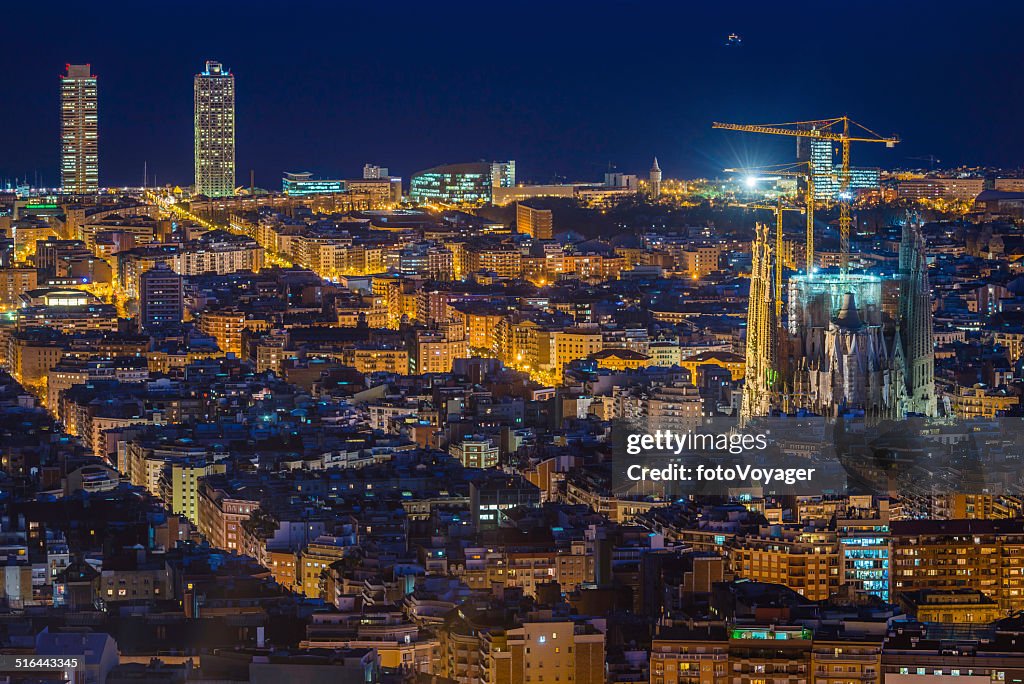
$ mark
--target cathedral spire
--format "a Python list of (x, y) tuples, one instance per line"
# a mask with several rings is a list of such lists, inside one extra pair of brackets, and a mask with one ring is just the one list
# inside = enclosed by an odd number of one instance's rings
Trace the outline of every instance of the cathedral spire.
[(900, 286), (899, 331), (906, 368), (905, 378), (906, 392), (906, 413), (935, 417), (937, 410), (934, 381), (934, 351), (931, 300), (924, 241), (919, 217), (908, 212), (903, 228), (900, 249), (899, 268)]
[(767, 226), (759, 223), (756, 227), (755, 241), (752, 245), (752, 262), (746, 336), (746, 368), (741, 405), (741, 420), (770, 414), (771, 402), (778, 374), (775, 364), (778, 356), (778, 333), (773, 294), (773, 256), (768, 237), (769, 233)]

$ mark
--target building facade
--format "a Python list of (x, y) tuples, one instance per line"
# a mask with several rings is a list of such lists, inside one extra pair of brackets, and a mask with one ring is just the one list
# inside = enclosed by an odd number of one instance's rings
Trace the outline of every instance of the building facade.
[(442, 165), (413, 174), (410, 183), (410, 198), (417, 202), (424, 203), (436, 202), (448, 204), (487, 204), (492, 202), (492, 189), (496, 187), (511, 187), (515, 185), (515, 161), (506, 162), (482, 162)]
[(140, 277), (140, 315), (139, 324), (141, 329), (149, 330), (182, 322), (184, 310), (183, 297), (183, 278), (161, 262)]
[(235, 84), (233, 74), (216, 61), (206, 61), (205, 70), (194, 77), (195, 170), (195, 193), (213, 197), (233, 195), (235, 187)]
[(81, 193), (92, 193), (98, 191), (98, 101), (97, 78), (91, 71), (89, 64), (81, 65), (68, 64), (60, 80), (61, 96), (61, 186), (66, 192)]
[(517, 231), (537, 239), (549, 240), (553, 238), (553, 219), (551, 210), (536, 209), (521, 203), (517, 203)]
[(931, 177), (900, 180), (897, 184), (897, 191), (898, 197), (916, 200), (925, 199), (944, 199), (951, 200), (972, 201), (984, 190), (984, 178), (939, 178)]
[(345, 182), (341, 180), (319, 179), (313, 179), (312, 173), (306, 172), (299, 173), (285, 172), (282, 179), (282, 192), (291, 196), (297, 196), (338, 193), (345, 191)]

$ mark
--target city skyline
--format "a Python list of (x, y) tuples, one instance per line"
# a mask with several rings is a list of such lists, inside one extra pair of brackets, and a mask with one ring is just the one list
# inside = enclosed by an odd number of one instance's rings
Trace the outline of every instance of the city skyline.
[[(47, 106), (46, 77), (66, 62), (90, 63), (104, 78), (102, 98), (105, 185), (139, 185), (145, 163), (158, 182), (183, 183), (191, 177), (188, 79), (205, 59), (216, 59), (246, 80), (238, 126), (238, 172), (246, 181), (251, 168), (260, 187), (272, 187), (282, 171), (305, 169), (323, 176), (352, 176), (367, 160), (389, 166), (401, 177), (438, 164), (485, 158), (520, 160), (522, 178), (545, 182), (555, 176), (584, 181), (600, 176), (610, 163), (627, 172), (641, 172), (657, 154), (667, 177), (706, 176), (726, 166), (750, 165), (792, 155), (784, 144), (738, 140), (707, 130), (709, 120), (790, 121), (849, 113), (877, 123), (881, 131), (903, 133), (906, 141), (898, 159), (865, 152), (856, 163), (910, 166), (913, 158), (934, 155), (950, 164), (1014, 165), (1011, 149), (1022, 143), (1009, 115), (1015, 98), (1005, 87), (970, 89), (970, 99), (947, 91), (977, 79), (980, 85), (1013, 83), (1013, 54), (999, 38), (1020, 8), (1005, 8), (1007, 22), (984, 22), (975, 12), (923, 13), (919, 5), (888, 7), (886, 20), (822, 9), (820, 24), (836, 27), (817, 36), (808, 21), (786, 22), (776, 13), (743, 4), (741, 13), (704, 8), (666, 8), (672, 21), (650, 25), (632, 5), (597, 4), (589, 14), (568, 5), (531, 29), (551, 49), (542, 56), (527, 53), (475, 63), (450, 60), (452, 50), (411, 29), (441, 22), (410, 5), (388, 20), (391, 34), (344, 34), (346, 40), (329, 42), (301, 11), (268, 21), (261, 14), (239, 15), (228, 8), (208, 10), (216, 20), (197, 25), (180, 51), (146, 48), (132, 35), (107, 44), (79, 36), (104, 36), (118, 26), (86, 17), (59, 50), (48, 46), (19, 51), (17, 35), (5, 59), (19, 78), (13, 92), (26, 105), (0, 113), (0, 130), (21, 131), (0, 163), (0, 179), (39, 175), (47, 187), (59, 180), (52, 142), (57, 124)], [(382, 18), (369, 8), (334, 9), (313, 3), (327, 20), (344, 10), (351, 25), (370, 24)], [(498, 23), (488, 35), (495, 43), (523, 28), (525, 18), (512, 17)], [(954, 38), (963, 51), (928, 50), (937, 40)], [(146, 44), (171, 29), (154, 17)], [(812, 65), (797, 58), (807, 48), (823, 56)], [(727, 34), (740, 32), (743, 45), (726, 47)], [(572, 18), (563, 34), (554, 39), (559, 17)], [(267, 42), (289, 46), (279, 52), (253, 47)], [(471, 32), (465, 39), (483, 48), (488, 39)], [(769, 103), (757, 93), (763, 82), (774, 94)], [(910, 21), (925, 28), (913, 33), (897, 30)], [(965, 74), (966, 81), (944, 82), (944, 74)], [(447, 30), (468, 26), (456, 14)], [(424, 59), (427, 46), (437, 53)], [(902, 97), (890, 96), (897, 84)], [(609, 94), (613, 82), (622, 92)], [(666, 35), (671, 25), (680, 35)]]
[[(21, 4), (6, 12), (4, 91), (15, 103), (0, 110), (0, 682), (311, 684), (1022, 684), (1024, 674), (1024, 129), (1017, 123), (1023, 9), (933, 2), (774, 5), (612, 2), (527, 4), (182, 3), (155, 7), (114, 1), (52, 12), (31, 24)], [(28, 165), (31, 182), (10, 187), (4, 171)], [(968, 158), (1000, 166), (954, 167)]]

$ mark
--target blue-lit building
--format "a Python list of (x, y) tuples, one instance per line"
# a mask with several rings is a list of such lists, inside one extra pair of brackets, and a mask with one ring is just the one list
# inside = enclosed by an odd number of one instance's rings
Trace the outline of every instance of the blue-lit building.
[[(809, 160), (812, 164), (815, 187), (815, 200), (832, 202), (838, 200), (842, 182), (841, 176), (842, 168), (835, 163), (834, 141), (817, 139), (802, 139), (798, 148), (798, 160), (803, 161)], [(879, 168), (850, 167), (850, 184), (851, 191), (866, 189), (877, 191), (880, 187), (880, 173)]]
[(285, 194), (292, 196), (338, 193), (346, 191), (346, 184), (344, 180), (313, 179), (310, 172), (296, 173), (285, 172), (282, 181), (282, 189)]
[(869, 505), (851, 517), (839, 516), (835, 522), (839, 542), (842, 583), (853, 587), (856, 592), (876, 596), (888, 603), (890, 596), (891, 540), (887, 508), (871, 510)]
[(810, 160), (812, 164), (814, 180), (815, 200), (834, 201), (838, 198), (840, 187), (840, 181), (835, 169), (832, 142), (828, 140), (815, 140), (809, 140)]
[(850, 172), (850, 187), (854, 190), (866, 189), (871, 190), (880, 190), (880, 170), (877, 168), (855, 167), (851, 167)]
[(515, 183), (515, 161), (505, 162), (480, 162), (453, 164), (437, 166), (414, 174), (411, 178), (409, 196), (413, 201), (423, 203), (437, 202), (447, 204), (483, 204), (492, 202), (492, 188), (497, 187), (513, 187)]

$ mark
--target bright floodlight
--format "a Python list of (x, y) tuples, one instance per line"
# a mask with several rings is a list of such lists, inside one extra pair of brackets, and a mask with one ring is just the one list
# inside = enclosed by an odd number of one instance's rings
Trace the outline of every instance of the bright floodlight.
[(746, 176), (744, 179), (744, 184), (748, 189), (752, 189), (756, 187), (757, 183), (757, 178), (753, 176)]

